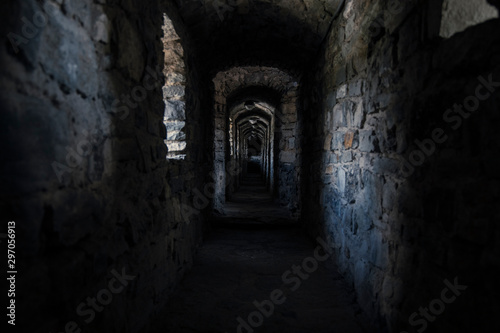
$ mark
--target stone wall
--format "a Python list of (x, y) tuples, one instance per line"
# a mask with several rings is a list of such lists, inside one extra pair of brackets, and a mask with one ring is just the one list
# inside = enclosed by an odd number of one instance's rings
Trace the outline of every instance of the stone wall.
[[(497, 85), (478, 89), (482, 99), (477, 105), (476, 88), (486, 80), (500, 81), (498, 34), (490, 33), (500, 29), (499, 19), (474, 26), (446, 40), (439, 38), (442, 1), (351, 1), (346, 2), (343, 13), (334, 23), (321, 53), (318, 68), (305, 79), (304, 119), (304, 176), (303, 182), (304, 216), (310, 217), (305, 223), (313, 235), (324, 234), (337, 249), (337, 259), (340, 269), (355, 289), (362, 308), (391, 332), (423, 330), (440, 332), (463, 331), (489, 331), (494, 325), (495, 314), (499, 311), (495, 278), (492, 272), (499, 268), (500, 241), (499, 214), (495, 207), (499, 197), (498, 133), (500, 92)], [(445, 278), (453, 283), (457, 276), (459, 284), (469, 286), (455, 301), (441, 309), (439, 303), (430, 301), (441, 298)], [(420, 313), (408, 320), (421, 307), (426, 308), (432, 303), (436, 314), (426, 321)], [(463, 105), (465, 111), (453, 112), (454, 104)]]
[[(164, 6), (156, 2), (118, 1), (3, 1), (1, 27), (1, 87), (2, 184), (1, 195), (2, 229), (10, 219), (17, 222), (18, 304), (18, 323), (33, 332), (64, 331), (67, 323), (73, 321), (85, 332), (136, 332), (143, 327), (156, 308), (165, 303), (169, 293), (189, 266), (202, 232), (202, 212), (185, 211), (181, 208), (192, 206), (193, 195), (190, 190), (205, 183), (210, 156), (206, 154), (209, 129), (199, 130), (210, 114), (201, 114), (203, 94), (198, 86), (203, 81), (194, 67), (195, 57), (188, 42), (184, 39), (185, 61), (188, 68), (186, 103), (188, 125), (186, 132), (189, 154), (184, 161), (166, 161), (164, 113), (166, 107), (162, 100), (163, 70), (162, 24), (164, 11), (171, 17), (182, 39), (185, 35), (174, 8), (169, 2)], [(96, 296), (106, 304), (93, 319), (86, 304), (77, 314), (77, 306)], [(108, 282), (123, 272), (132, 277), (121, 290)]]

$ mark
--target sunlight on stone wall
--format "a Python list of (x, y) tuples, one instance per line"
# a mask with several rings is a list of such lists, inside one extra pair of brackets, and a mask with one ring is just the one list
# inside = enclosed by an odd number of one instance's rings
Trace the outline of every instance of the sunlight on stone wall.
[(442, 19), (440, 34), (441, 37), (448, 38), (459, 32), (461, 32), (468, 28), (492, 19), (499, 17), (498, 10), (494, 7), (488, 4), (486, 0), (445, 0), (443, 4)]

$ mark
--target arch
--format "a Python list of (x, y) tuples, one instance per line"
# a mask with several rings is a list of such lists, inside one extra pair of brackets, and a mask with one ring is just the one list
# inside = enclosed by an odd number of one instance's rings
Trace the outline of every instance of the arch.
[[(332, 21), (338, 14), (345, 0), (316, 0), (321, 5), (317, 5), (303, 1), (265, 0), (240, 0), (222, 1), (226, 4), (221, 8), (214, 8), (214, 0), (201, 0), (199, 1), (178, 1), (179, 8), (181, 15), (190, 26), (193, 35), (198, 36), (196, 42), (203, 51), (204, 60), (209, 68), (214, 71), (209, 74), (215, 75), (219, 72), (228, 70), (234, 66), (274, 66), (282, 68), (304, 69), (309, 67), (330, 27)], [(203, 14), (204, 24), (198, 24)], [(228, 40), (232, 41), (231, 46), (226, 45)]]
[[(253, 147), (251, 137), (258, 137), (260, 141), (259, 157), (260, 171), (266, 181), (266, 185), (269, 190), (274, 183), (273, 178), (274, 173), (272, 172), (274, 163), (272, 158), (274, 150), (274, 108), (262, 109), (257, 108), (250, 110), (236, 106), (231, 112), (232, 115), (230, 119), (231, 124), (230, 128), (231, 144), (232, 153), (231, 158), (243, 167), (243, 174), (246, 174), (249, 161), (249, 153)], [(239, 178), (235, 177), (232, 181), (239, 187)]]
[[(263, 141), (263, 148), (261, 152), (262, 163), (261, 168), (270, 192), (278, 198), (281, 204), (293, 210), (298, 210), (299, 192), (300, 153), (295, 146), (299, 130), (298, 121), (298, 97), (299, 86), (298, 79), (293, 75), (278, 68), (254, 66), (247, 67), (235, 67), (223, 72), (218, 73), (213, 80), (214, 85), (215, 143), (214, 169), (219, 183), (216, 187), (216, 193), (214, 201), (214, 209), (221, 212), (226, 199), (239, 185), (239, 176), (227, 178), (223, 168), (228, 162), (237, 163), (246, 171), (246, 159), (242, 153), (246, 148), (248, 133), (250, 116), (261, 116), (260, 129), (252, 131), (259, 134)], [(242, 116), (246, 121), (239, 121)]]

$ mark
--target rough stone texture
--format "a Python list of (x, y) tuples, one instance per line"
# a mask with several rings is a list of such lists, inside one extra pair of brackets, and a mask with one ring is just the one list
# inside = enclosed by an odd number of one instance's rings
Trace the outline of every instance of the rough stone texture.
[[(351, 1), (347, 2), (343, 13), (334, 23), (324, 46), (318, 70), (310, 75), (302, 85), (310, 88), (306, 94), (304, 130), (308, 151), (304, 151), (304, 167), (309, 171), (303, 181), (303, 214), (312, 234), (323, 234), (342, 246), (337, 260), (342, 272), (355, 288), (362, 308), (371, 314), (374, 321), (382, 322), (391, 332), (412, 331), (408, 317), (440, 295), (444, 279), (455, 279), (470, 287), (428, 327), (434, 331), (487, 331), (498, 325), (493, 318), (500, 309), (493, 271), (499, 268), (498, 235), (499, 214), (494, 208), (499, 198), (497, 171), (500, 163), (497, 154), (499, 138), (497, 129), (499, 90), (479, 105), (480, 109), (465, 120), (456, 115), (453, 121), (443, 119), (446, 110), (474, 95), (479, 76), (487, 77), (492, 74), (495, 82), (500, 81), (498, 35), (491, 31), (500, 31), (499, 19), (476, 25), (444, 41), (440, 37), (440, 1), (407, 2), (391, 7), (384, 1)], [(427, 139), (435, 137), (441, 140), (444, 134), (449, 138), (436, 146), (435, 151), (410, 173), (407, 160), (421, 163), (415, 149), (434, 150)]]
[(186, 67), (184, 59), (185, 54), (181, 39), (176, 30), (173, 22), (169, 17), (167, 13), (164, 14), (163, 37), (163, 45), (165, 66), (163, 72), (167, 78), (176, 78), (175, 80), (167, 79), (163, 88), (163, 97), (165, 104), (165, 108), (164, 121), (167, 133), (165, 143), (168, 150), (167, 158), (172, 159), (185, 159), (187, 143), (184, 129), (186, 122), (186, 87), (187, 83), (184, 78), (186, 77)]
[[(205, 130), (192, 131), (204, 121), (199, 101), (204, 95), (198, 92), (197, 71), (192, 67), (186, 81), (192, 92), (185, 98), (189, 113), (188, 145), (192, 148), (185, 161), (167, 161), (163, 120), (165, 107), (162, 101), (163, 69), (163, 46), (161, 42), (162, 12), (166, 11), (180, 23), (173, 6), (161, 7), (158, 2), (112, 1), (26, 1), (2, 2), (0, 107), (2, 146), (1, 200), (2, 226), (8, 219), (17, 221), (17, 258), (19, 274), (17, 284), (17, 321), (21, 331), (46, 332), (63, 331), (67, 322), (76, 320), (83, 332), (135, 332), (147, 324), (149, 316), (166, 301), (169, 294), (191, 264), (194, 251), (202, 237), (202, 214), (196, 214), (183, 218), (182, 203), (190, 204), (192, 189), (205, 183), (209, 156), (204, 153), (206, 145)], [(86, 324), (76, 312), (77, 306), (106, 286), (114, 271), (123, 272), (135, 277), (91, 323)], [(7, 38), (9, 32), (23, 36), (23, 18), (30, 22), (35, 14), (47, 19), (26, 43), (21, 44), (17, 53)], [(166, 90), (164, 94), (181, 96), (184, 92)], [(187, 54), (185, 60), (190, 67), (193, 59)], [(167, 77), (167, 82), (180, 80), (174, 76)]]
[(445, 0), (443, 4), (443, 10), (441, 27), (440, 32), (440, 36), (448, 38), (457, 33), (465, 30), (467, 28), (482, 23), (491, 19), (498, 18), (498, 12), (496, 8), (488, 4), (486, 0), (475, 1), (455, 0)]

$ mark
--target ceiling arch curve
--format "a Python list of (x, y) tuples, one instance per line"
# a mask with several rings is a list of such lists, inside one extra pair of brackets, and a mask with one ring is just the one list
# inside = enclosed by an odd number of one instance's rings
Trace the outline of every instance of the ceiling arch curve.
[(207, 67), (216, 71), (223, 69), (229, 64), (236, 65), (263, 65), (276, 64), (288, 68), (298, 68), (302, 69), (309, 64), (325, 37), (332, 22), (341, 10), (344, 0), (317, 0), (313, 1), (291, 0), (233, 0), (229, 1), (197, 0), (176, 0), (180, 15), (185, 23), (191, 35), (195, 37), (193, 41), (198, 47), (198, 51)]
[[(291, 75), (287, 72), (277, 68), (269, 67), (252, 66), (250, 67), (234, 67), (227, 71), (220, 72), (213, 78), (214, 87), (217, 94), (227, 99), (230, 97), (235, 98), (240, 97), (243, 93), (267, 95), (267, 97), (272, 99), (278, 94), (282, 96), (288, 94), (297, 90), (299, 85), (299, 78)], [(268, 90), (266, 93), (262, 87), (266, 87), (274, 91), (274, 94)], [(260, 87), (260, 90), (254, 87)]]

